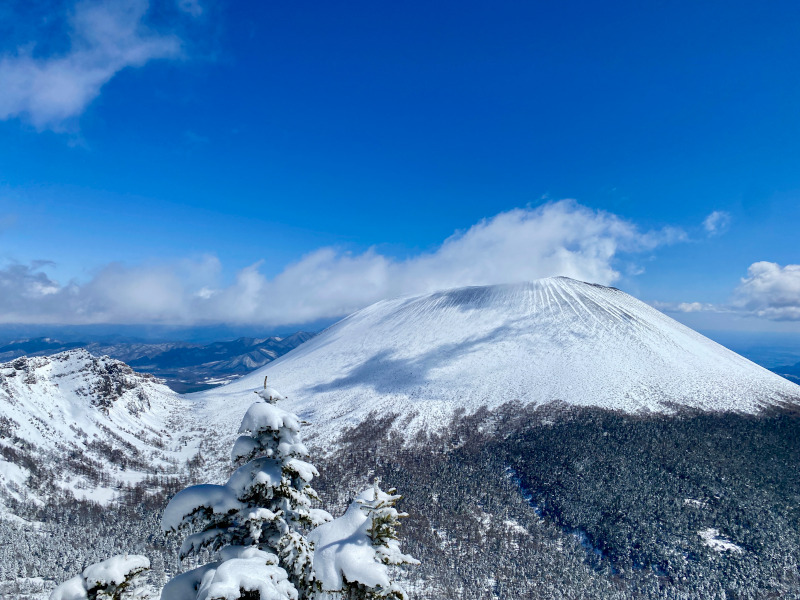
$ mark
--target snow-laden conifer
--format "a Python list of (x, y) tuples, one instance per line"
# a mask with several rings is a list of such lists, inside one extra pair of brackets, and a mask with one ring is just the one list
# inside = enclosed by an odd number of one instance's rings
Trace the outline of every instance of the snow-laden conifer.
[(132, 600), (139, 597), (137, 583), (138, 576), (150, 569), (150, 563), (148, 558), (138, 555), (118, 555), (98, 563), (87, 566), (81, 574), (69, 579), (55, 588), (50, 596), (50, 600)]
[(327, 512), (312, 508), (312, 501), (319, 498), (309, 483), (319, 474), (305, 459), (309, 453), (301, 439), (299, 417), (274, 405), (282, 396), (267, 385), (256, 393), (262, 398), (249, 408), (242, 421), (232, 453), (233, 466), (243, 463), (231, 476), (225, 485), (197, 485), (179, 492), (169, 503), (163, 516), (162, 525), (166, 531), (191, 530), (181, 546), (180, 555), (184, 558), (207, 548), (213, 551), (222, 549), (222, 561), (201, 567), (177, 577), (164, 590), (170, 600), (232, 598), (244, 597), (230, 591), (237, 586), (250, 597), (271, 598), (309, 598), (319, 586), (313, 571), (313, 547), (304, 532), (332, 519)]
[(162, 600), (233, 600), (241, 598), (267, 600), (298, 600), (297, 590), (288, 579), (286, 571), (278, 566), (278, 556), (259, 549), (255, 546), (226, 546), (220, 552), (220, 561), (210, 563), (177, 576), (167, 583), (161, 594)]
[(310, 533), (309, 538), (315, 545), (314, 566), (321, 584), (323, 595), (330, 598), (345, 598), (349, 600), (368, 600), (379, 599), (406, 600), (406, 591), (391, 577), (389, 566), (420, 564), (417, 560), (401, 552), (397, 532), (400, 522), (408, 514), (398, 512), (395, 506), (401, 497), (392, 488), (387, 492), (381, 491), (377, 478), (373, 486), (364, 491), (355, 498), (343, 516), (320, 526)]
[(391, 488), (385, 492), (379, 488), (379, 479), (374, 480), (372, 498), (360, 499), (361, 509), (367, 513), (369, 524), (367, 531), (370, 537), (378, 561), (386, 565), (419, 564), (417, 560), (410, 556), (401, 552), (398, 531), (401, 524), (400, 519), (408, 517), (408, 513), (400, 513), (396, 508), (396, 504), (403, 496), (396, 494), (396, 488)]

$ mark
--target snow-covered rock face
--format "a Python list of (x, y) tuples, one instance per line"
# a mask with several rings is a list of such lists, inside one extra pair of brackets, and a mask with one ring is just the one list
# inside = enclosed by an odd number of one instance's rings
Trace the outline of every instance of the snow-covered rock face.
[[(107, 413), (117, 401), (122, 400), (126, 410), (136, 413), (149, 409), (149, 397), (157, 388), (158, 381), (150, 375), (136, 373), (125, 363), (105, 357), (95, 357), (84, 350), (74, 350), (47, 357), (21, 357), (7, 363), (0, 364), (0, 389), (8, 401), (25, 396), (35, 396), (54, 386), (87, 398), (90, 404)], [(127, 394), (132, 390), (136, 390), (136, 394)]]
[(159, 470), (166, 473), (174, 468), (174, 462), (186, 449), (178, 450), (175, 429), (167, 425), (186, 402), (152, 376), (136, 373), (124, 363), (105, 357), (95, 357), (84, 350), (73, 350), (46, 357), (20, 358), (0, 365), (0, 501), (5, 493), (22, 499), (31, 489), (26, 480), (33, 474), (75, 494), (100, 501), (111, 500), (118, 482), (134, 483)]
[(261, 386), (265, 375), (290, 398), (287, 407), (311, 422), (320, 443), (375, 411), (417, 414), (407, 431), (421, 427), (438, 428), (458, 409), (475, 410), (514, 401), (537, 404), (553, 402), (637, 412), (673, 412), (678, 406), (710, 410), (758, 412), (762, 407), (798, 401), (800, 388), (730, 351), (619, 290), (559, 277), (520, 284), (456, 289), (422, 296), (382, 301), (348, 317), (280, 359), (230, 385), (203, 393), (209, 412), (230, 413), (230, 431), (250, 402), (241, 392)]

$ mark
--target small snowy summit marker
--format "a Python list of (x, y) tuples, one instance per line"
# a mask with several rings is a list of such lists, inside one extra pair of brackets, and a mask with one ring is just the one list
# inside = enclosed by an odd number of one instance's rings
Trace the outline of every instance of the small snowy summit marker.
[[(336, 520), (327, 512), (312, 506), (320, 499), (309, 483), (320, 474), (306, 459), (309, 453), (301, 438), (300, 431), (302, 423), (296, 415), (275, 405), (286, 397), (266, 385), (266, 377), (263, 390), (255, 390), (260, 400), (252, 404), (243, 417), (231, 456), (233, 466), (240, 465), (224, 485), (198, 485), (187, 488), (175, 495), (166, 508), (162, 518), (164, 532), (188, 531), (179, 553), (181, 559), (208, 550), (218, 553), (220, 559), (179, 575), (164, 586), (162, 600), (297, 600), (322, 598), (375, 599), (382, 598), (405, 599), (405, 592), (389, 579), (387, 566), (401, 564), (416, 564), (415, 560), (400, 553), (395, 528), (401, 515), (392, 507), (400, 497), (382, 493), (377, 486), (364, 492), (344, 516)], [(342, 552), (319, 552), (315, 546), (316, 540), (327, 546), (332, 544), (345, 552), (348, 559), (346, 569), (340, 563)], [(354, 534), (361, 549), (349, 548), (355, 543)], [(327, 525), (333, 526), (318, 534)]]

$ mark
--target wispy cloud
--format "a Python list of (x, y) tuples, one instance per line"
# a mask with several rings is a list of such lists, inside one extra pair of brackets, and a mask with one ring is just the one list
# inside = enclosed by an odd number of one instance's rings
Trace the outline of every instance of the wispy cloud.
[(732, 219), (730, 213), (723, 211), (713, 211), (703, 220), (703, 226), (709, 236), (719, 235), (725, 232), (730, 225)]
[[(70, 49), (64, 54), (45, 57), (36, 56), (31, 45), (20, 47), (14, 52), (0, 57), (0, 119), (21, 118), (40, 130), (47, 129), (62, 130), (85, 110), (90, 103), (100, 94), (101, 88), (119, 72), (128, 67), (139, 67), (154, 59), (177, 57), (182, 45), (176, 36), (152, 31), (142, 22), (149, 6), (147, 0), (117, 0), (113, 2), (86, 0), (75, 5), (66, 22), (69, 31)], [(197, 2), (183, 2), (190, 12), (200, 10)]]
[(195, 17), (199, 17), (204, 13), (204, 9), (201, 3), (197, 0), (178, 0), (178, 6), (180, 10), (189, 14)]
[(730, 312), (729, 309), (715, 304), (698, 302), (667, 302), (655, 301), (650, 304), (656, 308), (664, 312), (681, 313), (714, 312)]
[(461, 286), (515, 282), (557, 275), (610, 285), (621, 277), (616, 265), (622, 256), (643, 252), (686, 238), (680, 230), (641, 231), (631, 222), (609, 213), (592, 210), (573, 201), (560, 201), (529, 209), (519, 209), (498, 214), (448, 238), (435, 251), (400, 260), (382, 254), (373, 249), (357, 255), (326, 246), (285, 267), (275, 278), (266, 278), (258, 262), (240, 271), (231, 285), (220, 285), (222, 266), (214, 256), (172, 265), (141, 266), (107, 265), (86, 283), (70, 282), (62, 285), (48, 277), (41, 267), (14, 264), (0, 271), (0, 322), (55, 323), (253, 323), (268, 325), (294, 324), (344, 315), (383, 298)]

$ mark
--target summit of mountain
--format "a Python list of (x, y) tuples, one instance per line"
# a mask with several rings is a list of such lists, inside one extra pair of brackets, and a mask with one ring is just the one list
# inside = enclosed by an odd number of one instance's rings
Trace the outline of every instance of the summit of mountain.
[(214, 411), (219, 401), (228, 406), (245, 390), (261, 386), (265, 377), (290, 398), (291, 408), (313, 423), (313, 432), (333, 435), (364, 420), (371, 413), (394, 413), (407, 416), (411, 429), (438, 429), (457, 411), (473, 412), (513, 402), (529, 405), (560, 404), (616, 410), (632, 413), (673, 413), (681, 408), (752, 413), (800, 400), (800, 387), (757, 365), (674, 320), (649, 305), (617, 289), (558, 277), (524, 283), (461, 288), (382, 301), (348, 316), (289, 353), (233, 383), (206, 393), (207, 409)]

